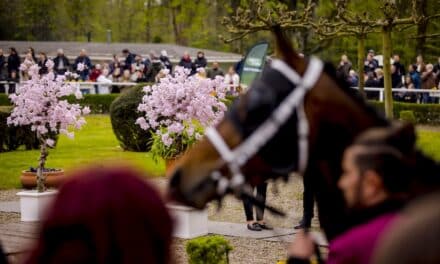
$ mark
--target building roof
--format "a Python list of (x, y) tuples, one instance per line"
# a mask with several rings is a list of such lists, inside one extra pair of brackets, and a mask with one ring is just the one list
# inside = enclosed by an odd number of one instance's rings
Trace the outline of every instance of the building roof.
[(0, 41), (0, 49), (1, 47), (6, 55), (9, 51), (9, 47), (15, 47), (20, 55), (24, 55), (29, 47), (33, 47), (36, 53), (40, 52), (44, 52), (50, 57), (55, 57), (58, 49), (62, 48), (65, 54), (69, 59), (73, 59), (77, 57), (82, 49), (86, 50), (89, 57), (93, 60), (111, 60), (113, 54), (117, 54), (119, 57), (122, 56), (122, 49), (128, 49), (131, 53), (139, 54), (145, 57), (152, 51), (159, 57), (161, 50), (166, 50), (171, 61), (175, 62), (179, 61), (184, 52), (188, 51), (192, 59), (194, 59), (198, 51), (203, 51), (208, 61), (229, 62), (235, 62), (241, 59), (241, 54), (222, 52), (211, 50), (188, 47), (171, 44), (153, 43), (114, 43), (78, 42), (54, 42), (32, 41)]

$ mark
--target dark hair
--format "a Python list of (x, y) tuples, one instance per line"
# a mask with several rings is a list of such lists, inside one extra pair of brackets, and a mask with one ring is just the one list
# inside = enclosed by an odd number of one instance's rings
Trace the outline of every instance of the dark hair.
[(17, 54), (17, 52), (15, 48), (14, 47), (10, 47), (11, 54), (13, 51), (13, 53)]
[(401, 193), (409, 192), (410, 181), (412, 173), (412, 167), (407, 163), (402, 154), (396, 149), (392, 147), (382, 146), (384, 147), (374, 146), (372, 147), (365, 147), (365, 150), (360, 152), (354, 157), (354, 161), (359, 170), (361, 175), (370, 170), (375, 171), (382, 179), (385, 188), (390, 194)]
[(124, 49), (123, 48), (122, 53), (129, 53), (129, 50), (128, 49)]
[(360, 168), (361, 174), (367, 170), (374, 170), (382, 177), (385, 187), (390, 193), (403, 192), (409, 191), (410, 183), (412, 176), (415, 171), (416, 155), (415, 145), (416, 139), (414, 126), (409, 123), (394, 122), (389, 127), (373, 128), (368, 130), (360, 135), (355, 139), (354, 144), (365, 148), (355, 159), (355, 163)]

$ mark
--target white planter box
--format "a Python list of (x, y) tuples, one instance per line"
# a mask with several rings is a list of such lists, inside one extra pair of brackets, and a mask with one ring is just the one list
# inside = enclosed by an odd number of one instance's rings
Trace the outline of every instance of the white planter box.
[(191, 207), (184, 206), (180, 205), (167, 204), (168, 209), (173, 217), (175, 222), (174, 229), (174, 236), (180, 238), (188, 239), (200, 236), (208, 235), (208, 215), (207, 210), (198, 210)]
[(49, 190), (51, 191), (46, 191), (42, 193), (38, 193), (37, 191), (24, 191), (17, 193), (20, 198), (21, 221), (28, 222), (41, 221), (44, 216), (46, 211), (53, 201), (56, 196), (58, 192), (54, 190)]

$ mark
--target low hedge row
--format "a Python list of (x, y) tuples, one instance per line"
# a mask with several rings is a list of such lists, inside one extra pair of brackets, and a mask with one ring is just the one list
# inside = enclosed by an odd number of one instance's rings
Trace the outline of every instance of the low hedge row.
[[(420, 104), (408, 103), (394, 102), (394, 105), (393, 109), (395, 118), (400, 118), (400, 111), (411, 111), (414, 113), (416, 124), (429, 124), (436, 125), (440, 124), (440, 104)], [(83, 99), (78, 100), (73, 96), (68, 96), (68, 101), (78, 103), (89, 106), (91, 109), (92, 113), (103, 113), (105, 114), (110, 112), (110, 104), (121, 94), (108, 94), (104, 95), (85, 95)], [(8, 98), (6, 94), (0, 94), (0, 106), (5, 106), (12, 105)], [(383, 102), (375, 101), (369, 101), (380, 111), (384, 111), (384, 106)]]
[[(440, 125), (440, 104), (420, 104), (408, 103), (394, 102), (393, 109), (394, 117), (397, 119), (401, 118), (401, 113), (407, 113), (407, 111), (413, 112), (416, 124), (421, 124)], [(384, 103), (376, 101), (370, 101), (370, 103), (374, 105), (379, 111), (384, 111)]]
[[(110, 106), (113, 101), (120, 95), (118, 94), (93, 95), (87, 94), (81, 99), (76, 99), (73, 95), (66, 98), (71, 103), (78, 103), (83, 106), (89, 106), (93, 114), (97, 114), (110, 113)], [(7, 106), (12, 105), (8, 98), (6, 94), (0, 94), (0, 106)]]

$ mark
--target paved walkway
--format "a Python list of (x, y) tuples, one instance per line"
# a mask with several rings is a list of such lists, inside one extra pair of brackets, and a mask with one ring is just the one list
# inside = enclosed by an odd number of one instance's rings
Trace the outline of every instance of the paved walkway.
[[(208, 221), (208, 233), (234, 237), (240, 237), (260, 240), (282, 242), (289, 242), (293, 241), (297, 230), (284, 228), (274, 228), (274, 230), (253, 231), (247, 230), (245, 223), (218, 222), (213, 221)], [(18, 222), (19, 223), (1, 224), (0, 227), (0, 240), (7, 254), (13, 255), (25, 252), (29, 244), (33, 242), (37, 237), (37, 233), (38, 223), (34, 223)], [(15, 213), (20, 213), (20, 205), (18, 201), (11, 201), (9, 202), (0, 202), (0, 212)], [(327, 247), (328, 244), (324, 236), (321, 232), (311, 232), (320, 246)]]
[(0, 212), (15, 213), (19, 213), (20, 211), (20, 202), (18, 201), (11, 201), (7, 202), (0, 202)]

